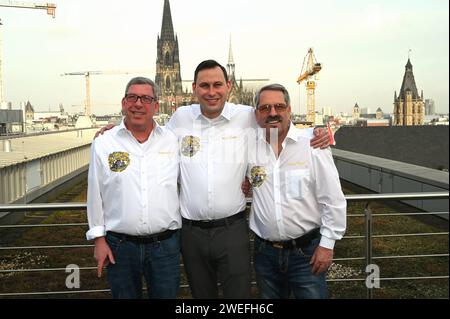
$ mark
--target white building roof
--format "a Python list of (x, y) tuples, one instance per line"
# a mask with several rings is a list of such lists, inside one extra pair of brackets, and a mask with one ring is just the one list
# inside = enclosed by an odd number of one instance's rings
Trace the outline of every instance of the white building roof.
[(53, 154), (79, 147), (91, 144), (97, 128), (96, 128), (79, 131), (59, 132), (51, 134), (46, 134), (34, 136), (29, 136), (9, 139), (11, 146), (11, 152), (5, 152), (3, 146), (4, 140), (0, 140), (0, 168), (24, 162), (30, 161)]

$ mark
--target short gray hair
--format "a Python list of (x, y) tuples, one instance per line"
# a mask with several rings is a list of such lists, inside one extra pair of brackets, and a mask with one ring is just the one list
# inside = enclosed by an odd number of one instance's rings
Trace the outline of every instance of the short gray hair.
[(126, 87), (125, 93), (125, 97), (128, 93), (128, 89), (129, 91), (130, 86), (135, 85), (150, 85), (152, 88), (154, 96), (155, 99), (158, 100), (159, 92), (159, 87), (151, 80), (147, 78), (143, 77), (134, 77), (136, 78), (132, 78), (128, 83)]
[(270, 84), (263, 87), (258, 91), (255, 97), (255, 104), (256, 108), (259, 106), (260, 98), (261, 93), (264, 91), (269, 91), (267, 90), (275, 91), (279, 91), (283, 93), (285, 102), (289, 107), (290, 103), (290, 98), (289, 94), (287, 90), (284, 86), (280, 84), (274, 83), (275, 84)]

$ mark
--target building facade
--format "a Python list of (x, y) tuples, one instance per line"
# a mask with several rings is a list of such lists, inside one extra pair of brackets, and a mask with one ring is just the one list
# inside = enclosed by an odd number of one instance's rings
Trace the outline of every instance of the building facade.
[(159, 114), (172, 114), (178, 106), (191, 104), (192, 94), (183, 91), (182, 86), (182, 81), (180, 69), (180, 65), (178, 39), (174, 31), (169, 0), (165, 0), (164, 5), (161, 32), (157, 39), (157, 50), (156, 69), (155, 82), (161, 90), (159, 99), (160, 105)]
[(420, 96), (419, 96), (414, 77), (413, 68), (409, 58), (405, 68), (405, 73), (399, 95), (395, 91), (394, 100), (394, 121), (393, 125), (398, 126), (409, 126), (424, 125), (424, 111), (423, 90)]
[(244, 86), (241, 78), (238, 83), (235, 72), (235, 66), (232, 49), (231, 41), (230, 39), (229, 52), (229, 56), (227, 66), (227, 71), (231, 85), (231, 89), (229, 94), (228, 101), (231, 103), (249, 105), (253, 105), (254, 103), (255, 92), (251, 90), (247, 90)]
[(434, 115), (436, 114), (435, 107), (435, 103), (433, 99), (426, 99), (425, 102), (425, 115)]
[[(174, 31), (169, 0), (164, 0), (164, 5), (161, 32), (157, 39), (157, 53), (155, 82), (161, 90), (159, 100), (160, 105), (159, 114), (161, 115), (166, 114), (171, 115), (179, 106), (192, 104), (198, 102), (195, 96), (190, 89), (183, 90), (181, 72), (180, 55), (179, 51), (178, 38)], [(230, 40), (229, 57), (228, 64), (227, 64), (229, 79), (232, 85), (228, 99), (229, 102), (239, 104), (252, 105), (256, 91), (252, 90), (248, 90), (244, 87), (242, 79), (237, 80), (235, 73), (235, 67)]]

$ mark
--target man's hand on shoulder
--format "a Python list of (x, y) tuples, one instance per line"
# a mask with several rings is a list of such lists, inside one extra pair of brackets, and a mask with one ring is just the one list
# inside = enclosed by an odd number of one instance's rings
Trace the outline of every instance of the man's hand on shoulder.
[(314, 136), (311, 140), (310, 143), (311, 147), (324, 149), (330, 146), (330, 137), (327, 130), (324, 128), (320, 127), (316, 127), (315, 129), (314, 127)]
[(100, 135), (102, 135), (107, 131), (115, 127), (115, 124), (107, 124), (107, 125), (103, 127), (98, 131), (95, 134), (94, 139), (98, 137)]

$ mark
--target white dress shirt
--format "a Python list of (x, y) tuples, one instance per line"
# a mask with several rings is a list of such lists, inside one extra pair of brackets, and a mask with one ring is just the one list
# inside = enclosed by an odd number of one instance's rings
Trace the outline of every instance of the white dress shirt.
[(180, 107), (174, 114), (167, 125), (178, 137), (180, 152), (180, 182), (181, 186), (180, 199), (181, 214), (185, 218), (192, 220), (215, 220), (233, 215), (245, 209), (246, 201), (241, 189), (241, 185), (245, 177), (247, 165), (247, 131), (256, 126), (254, 115), (254, 109), (249, 106), (238, 105), (226, 103), (220, 116), (212, 120), (203, 116), (198, 104)]
[(87, 210), (89, 226), (89, 230), (86, 235), (88, 240), (103, 236), (109, 231), (133, 235), (148, 235), (162, 232), (169, 229), (174, 230), (181, 227), (181, 217), (179, 213), (179, 204), (177, 186), (179, 167), (178, 144), (176, 136), (171, 132), (160, 127), (154, 121), (154, 128), (148, 140), (141, 144), (132, 135), (123, 122), (95, 139), (91, 148), (91, 158), (89, 166), (88, 183)]
[(342, 191), (337, 170), (334, 164), (330, 149), (314, 149), (310, 147), (310, 140), (312, 131), (298, 129), (291, 123), (288, 134), (282, 144), (283, 148), (278, 159), (270, 146), (265, 139), (265, 135), (262, 130), (255, 144), (250, 144), (249, 165), (247, 175), (253, 186), (253, 198), (252, 211), (250, 217), (250, 228), (261, 238), (272, 241), (284, 241), (297, 238), (316, 228), (320, 227), (321, 238), (320, 246), (333, 250), (335, 241), (341, 239), (345, 231), (346, 225), (346, 201)]

